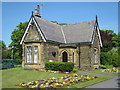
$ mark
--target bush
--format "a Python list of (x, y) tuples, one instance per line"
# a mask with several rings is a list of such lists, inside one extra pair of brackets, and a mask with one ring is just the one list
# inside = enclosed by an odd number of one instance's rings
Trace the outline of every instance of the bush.
[(113, 68), (113, 65), (106, 65), (106, 68)]
[(104, 65), (100, 65), (99, 68), (102, 69), (106, 69), (106, 66)]
[(74, 67), (74, 63), (70, 62), (46, 62), (45, 65), (45, 69), (48, 70), (58, 71), (67, 72), (71, 72), (72, 71)]
[(100, 56), (101, 64), (104, 65), (113, 65), (113, 67), (119, 67), (120, 65), (119, 63), (120, 61), (117, 49), (116, 52), (114, 48), (110, 51), (108, 52), (101, 52)]
[(22, 60), (20, 59), (16, 59), (15, 64), (18, 65), (22, 64)]
[(77, 69), (74, 68), (73, 71), (75, 74), (77, 71)]

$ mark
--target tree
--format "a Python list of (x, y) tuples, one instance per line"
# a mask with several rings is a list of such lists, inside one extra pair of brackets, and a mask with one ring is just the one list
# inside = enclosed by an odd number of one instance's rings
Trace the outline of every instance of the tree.
[(10, 43), (9, 47), (11, 47), (13, 51), (13, 55), (15, 55), (13, 57), (15, 58), (13, 59), (20, 60), (21, 60), (22, 56), (22, 45), (21, 47), (20, 42), (24, 33), (27, 26), (28, 22), (24, 22), (23, 24), (21, 21), (19, 25), (18, 25), (16, 29), (14, 29), (14, 31), (12, 33), (11, 38), (12, 42)]
[(67, 25), (67, 23), (59, 23), (59, 25)]
[(114, 44), (110, 42), (112, 42), (112, 38), (115, 36), (118, 36), (113, 32), (115, 31), (109, 30), (100, 30), (101, 38), (102, 39), (103, 47), (101, 49), (102, 52), (107, 52), (112, 49), (113, 45)]
[(59, 23), (56, 21), (52, 21), (50, 22), (55, 23), (61, 25), (67, 25), (67, 23)]
[(0, 45), (2, 49), (5, 49), (6, 47), (5, 43), (3, 43), (5, 42), (0, 40)]
[(118, 48), (112, 48), (110, 51), (106, 52), (101, 52), (101, 64), (106, 65), (113, 65), (115, 67), (119, 67), (120, 66), (119, 61), (120, 63), (120, 59), (118, 59), (119, 57), (118, 52)]
[(5, 45), (4, 41), (0, 41), (0, 52), (2, 56), (0, 56), (1, 57), (3, 58), (1, 59), (7, 59), (8, 57), (8, 49), (6, 47), (6, 43)]
[(117, 36), (112, 37), (112, 41), (113, 47), (119, 47), (120, 45), (120, 39), (119, 35), (115, 35)]
[(56, 21), (52, 21), (50, 22), (58, 24), (58, 22)]
[(100, 54), (101, 64), (106, 65), (114, 65), (112, 66), (116, 67), (120, 66), (119, 61), (120, 63), (120, 39), (119, 35), (120, 37), (119, 33), (118, 35), (113, 32), (115, 31), (109, 30), (100, 30), (101, 38), (102, 38), (103, 46), (101, 50), (101, 56)]

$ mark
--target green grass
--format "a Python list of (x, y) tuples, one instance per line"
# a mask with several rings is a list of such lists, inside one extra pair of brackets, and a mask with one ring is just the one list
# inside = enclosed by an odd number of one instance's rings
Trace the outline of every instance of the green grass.
[[(2, 88), (23, 88), (21, 87), (15, 86), (19, 84), (19, 83), (32, 81), (44, 79), (55, 77), (60, 77), (68, 74), (51, 73), (49, 72), (40, 71), (36, 71), (24, 70), (21, 68), (12, 68), (14, 69), (10, 69), (2, 70)], [(69, 88), (77, 88), (90, 85), (91, 84), (96, 83), (107, 79), (111, 79), (108, 77), (97, 76), (99, 77), (99, 78), (89, 81), (82, 82), (68, 87), (67, 88), (71, 87)], [(81, 73), (76, 73), (79, 74)]]
[(109, 75), (116, 76), (120, 76), (120, 74), (116, 73), (108, 72), (102, 72), (99, 68), (98, 70), (88, 71), (87, 70), (84, 72), (89, 72), (96, 73)]

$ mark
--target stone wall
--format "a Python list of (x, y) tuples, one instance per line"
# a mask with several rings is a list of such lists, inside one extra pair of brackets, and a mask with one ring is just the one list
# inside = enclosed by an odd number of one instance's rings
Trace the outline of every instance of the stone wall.
[[(68, 60), (68, 62), (75, 62), (76, 61), (75, 58), (76, 53), (75, 50), (77, 49), (71, 48), (65, 47), (67, 48), (60, 48), (59, 51), (59, 61), (62, 62), (63, 61), (62, 58), (62, 54), (63, 52), (67, 52)], [(74, 54), (73, 55), (73, 53), (74, 53)]]
[[(22, 67), (25, 68), (29, 68), (32, 67), (30, 68), (35, 67), (42, 68), (43, 67), (43, 63), (42, 56), (43, 56), (42, 51), (43, 53), (42, 42), (43, 42), (42, 38), (39, 33), (34, 23), (31, 25), (30, 26), (26, 35), (23, 43), (22, 46), (23, 51), (22, 56)], [(32, 63), (28, 64), (26, 62), (26, 52), (27, 46), (31, 46), (32, 48)], [(34, 46), (38, 46), (38, 63), (37, 64), (33, 63), (33, 59), (34, 51), (33, 50)]]
[(51, 43), (42, 43), (43, 45), (42, 44), (43, 48), (43, 53), (42, 51), (43, 55), (43, 61), (45, 62), (51, 60), (54, 62), (57, 62), (58, 61), (58, 57), (59, 53), (58, 50), (59, 48), (57, 47), (59, 46)]
[(43, 41), (42, 38), (39, 33), (35, 25), (34, 24), (29, 27), (29, 28), (26, 36), (24, 42), (32, 42), (41, 41), (42, 42)]
[(90, 66), (91, 62), (90, 64), (91, 59), (90, 54), (90, 46), (88, 45), (80, 45), (80, 68), (85, 67), (90, 67)]
[[(98, 65), (99, 67), (100, 63), (100, 43), (98, 33), (96, 30), (94, 41), (92, 45), (91, 46), (91, 66), (94, 67), (94, 65)], [(96, 52), (96, 50), (97, 50), (97, 51)], [(96, 61), (95, 62), (95, 60), (96, 60)]]
[[(23, 49), (24, 47), (23, 52), (23, 58), (22, 67), (26, 68), (27, 67), (31, 67), (29, 66), (33, 67), (34, 65), (38, 67), (43, 67), (43, 61), (41, 57), (42, 57), (42, 52), (41, 54), (42, 50), (42, 46), (41, 43), (26, 43), (24, 44), (23, 45)], [(26, 59), (26, 52), (27, 46), (31, 46), (32, 48), (32, 62), (29, 64), (27, 64)], [(37, 64), (33, 62), (34, 58), (33, 59), (34, 55), (34, 51), (33, 50), (34, 46), (38, 46), (38, 63)]]

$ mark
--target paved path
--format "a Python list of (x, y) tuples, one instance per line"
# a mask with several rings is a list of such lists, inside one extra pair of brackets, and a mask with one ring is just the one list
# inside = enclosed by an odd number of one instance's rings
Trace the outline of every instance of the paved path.
[(118, 81), (119, 79), (119, 85), (120, 83), (120, 77), (118, 78), (118, 76), (114, 76), (101, 74), (94, 73), (81, 71), (77, 71), (80, 73), (91, 74), (103, 76), (111, 77), (112, 79), (107, 80), (93, 85), (86, 87), (87, 88), (118, 88)]

